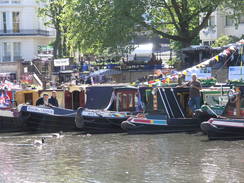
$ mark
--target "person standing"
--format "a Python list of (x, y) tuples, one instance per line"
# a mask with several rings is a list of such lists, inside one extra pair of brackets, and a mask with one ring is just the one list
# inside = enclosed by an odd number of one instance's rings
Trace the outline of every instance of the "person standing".
[(195, 112), (195, 110), (200, 108), (201, 106), (200, 107), (201, 98), (200, 91), (202, 88), (201, 83), (197, 80), (197, 76), (196, 74), (192, 74), (192, 81), (189, 82), (185, 85), (190, 87), (189, 95), (189, 99), (188, 104), (190, 108), (193, 111), (191, 112)]
[(57, 92), (56, 91), (52, 91), (52, 96), (48, 99), (48, 103), (52, 105), (53, 106), (59, 107), (57, 106), (59, 106), (57, 98)]

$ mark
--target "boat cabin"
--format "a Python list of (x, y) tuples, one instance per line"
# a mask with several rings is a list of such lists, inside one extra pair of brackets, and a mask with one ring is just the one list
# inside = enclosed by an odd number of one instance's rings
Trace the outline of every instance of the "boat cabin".
[(111, 106), (110, 104), (107, 108), (107, 110), (114, 111), (119, 111), (117, 112), (125, 111), (134, 112), (138, 109), (136, 109), (138, 102), (138, 88), (134, 87), (117, 87), (119, 88), (114, 88), (114, 90), (111, 97), (110, 102)]
[(138, 88), (129, 86), (106, 85), (100, 85), (98, 86), (91, 86), (86, 88), (86, 99), (87, 97), (85, 108), (90, 109), (103, 109), (111, 111), (136, 111), (136, 107), (138, 102)]
[(59, 107), (63, 108), (76, 110), (77, 109), (80, 107), (84, 107), (85, 103), (85, 88), (82, 86), (71, 86), (69, 87), (68, 87), (63, 90), (64, 89), (58, 90), (44, 90), (40, 91), (40, 96), (43, 96), (43, 94), (47, 94), (50, 96), (51, 96), (53, 91), (56, 91), (57, 93), (57, 98), (59, 105)]
[(42, 90), (40, 91), (39, 92), (39, 96), (42, 97), (44, 93), (45, 94), (48, 94), (49, 98), (50, 97), (52, 96), (52, 92), (55, 91), (56, 91), (56, 97), (58, 101), (59, 107), (65, 108), (63, 107), (65, 106), (64, 99), (64, 90)]
[(207, 111), (210, 115), (211, 113), (211, 111), (209, 111), (209, 106), (217, 115), (221, 115), (223, 112), (227, 103), (228, 103), (228, 91), (231, 89), (228, 87), (209, 87), (211, 88), (202, 89), (201, 91), (202, 99), (204, 106), (208, 106), (208, 108), (202, 107), (202, 109)]
[(35, 104), (39, 97), (39, 93), (38, 90), (20, 90), (22, 91), (17, 91), (15, 94), (16, 105), (23, 104), (35, 105)]
[(79, 108), (80, 107), (84, 107), (85, 105), (86, 100), (86, 96), (85, 91), (86, 87), (85, 85), (83, 86), (72, 86), (65, 88), (64, 97), (64, 107), (67, 109), (71, 109), (75, 110)]
[(141, 98), (141, 103), (140, 107), (141, 107), (144, 113), (155, 115), (159, 115), (161, 119), (163, 117), (162, 116), (170, 118), (182, 118), (191, 117), (192, 113), (188, 106), (189, 90), (188, 88), (164, 88), (160, 87), (152, 88), (148, 87), (144, 87), (139, 89)]

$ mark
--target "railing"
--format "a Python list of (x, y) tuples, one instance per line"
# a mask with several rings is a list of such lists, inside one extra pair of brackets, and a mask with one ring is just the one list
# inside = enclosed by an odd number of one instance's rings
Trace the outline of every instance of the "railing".
[(2, 59), (3, 62), (10, 62), (11, 60), (11, 56), (3, 56)]
[(27, 29), (25, 30), (0, 30), (0, 36), (39, 36), (37, 35), (44, 36), (49, 36), (54, 35), (49, 31), (37, 29)]
[(8, 0), (0, 0), (0, 5), (3, 4), (20, 4), (20, 0), (10, 0), (12, 1)]
[(21, 61), (24, 59), (20, 56), (13, 56), (13, 61), (11, 57), (12, 56), (3, 56), (2, 59), (3, 62), (7, 62), (16, 61)]
[(22, 61), (24, 59), (20, 56), (14, 56), (13, 59), (15, 61)]

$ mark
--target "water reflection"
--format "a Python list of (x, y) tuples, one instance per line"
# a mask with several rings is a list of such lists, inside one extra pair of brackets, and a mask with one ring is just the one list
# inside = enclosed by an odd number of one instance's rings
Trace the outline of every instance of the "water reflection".
[[(32, 145), (32, 141), (41, 137), (34, 135), (12, 136), (0, 136), (0, 182), (94, 182), (98, 183), (141, 182), (231, 182), (243, 182), (244, 178), (242, 171), (244, 167), (244, 160), (243, 141), (215, 141), (211, 142), (203, 141), (207, 137), (185, 134), (144, 135), (132, 136), (123, 134), (101, 135), (94, 135), (90, 137), (85, 137), (67, 133), (64, 138), (59, 139), (53, 138), (47, 138), (47, 144), (37, 147)], [(48, 134), (42, 134), (39, 136), (44, 136)]]

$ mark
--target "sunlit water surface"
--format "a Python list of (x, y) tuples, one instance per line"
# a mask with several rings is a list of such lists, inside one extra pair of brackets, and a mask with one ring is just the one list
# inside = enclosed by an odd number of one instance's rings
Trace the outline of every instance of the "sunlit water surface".
[[(244, 182), (244, 141), (207, 141), (207, 137), (199, 134), (173, 134), (151, 135), (137, 135), (115, 134), (97, 135), (87, 136), (69, 133), (65, 133), (63, 138), (53, 138), (48, 134), (0, 134), (0, 183), (11, 182), (16, 183), (25, 182), (32, 183), (51, 182), (55, 183), (66, 182), (74, 183), (79, 182), (90, 183), (121, 183), (132, 182), (130, 183), (153, 182), (194, 182), (198, 183), (205, 182)], [(42, 137), (46, 135), (46, 144), (38, 147), (33, 145), (33, 141)]]

